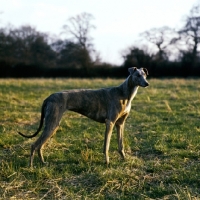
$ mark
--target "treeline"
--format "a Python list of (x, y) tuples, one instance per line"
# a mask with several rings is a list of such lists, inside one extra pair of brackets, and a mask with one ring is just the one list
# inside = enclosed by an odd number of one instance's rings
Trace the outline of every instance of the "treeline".
[[(67, 39), (56, 38), (44, 33), (38, 31), (34, 28), (30, 26), (24, 26), (17, 28), (10, 27), (0, 28), (0, 77), (123, 77), (127, 76), (127, 68), (134, 66), (147, 68), (151, 77), (170, 76), (179, 76), (183, 77), (192, 76), (200, 76), (200, 56), (198, 47), (200, 42), (200, 5), (195, 5), (191, 10), (189, 15), (185, 19), (183, 27), (179, 30), (177, 30), (167, 27), (156, 28), (146, 31), (140, 35), (143, 45), (135, 45), (129, 47), (121, 56), (125, 59), (121, 66), (116, 66), (102, 62), (100, 56), (95, 50), (89, 33), (96, 27), (92, 24), (93, 16), (87, 13), (83, 13), (74, 17), (69, 18), (68, 23), (63, 26), (63, 32), (67, 37)], [(149, 46), (151, 43), (151, 49)]]
[(116, 67), (107, 63), (101, 63), (97, 55), (93, 60), (91, 50), (87, 47), (79, 43), (68, 40), (63, 40), (59, 39), (51, 38), (46, 34), (36, 31), (33, 27), (29, 26), (25, 26), (15, 29), (0, 29), (0, 77), (92, 77), (111, 76), (118, 71), (113, 69)]

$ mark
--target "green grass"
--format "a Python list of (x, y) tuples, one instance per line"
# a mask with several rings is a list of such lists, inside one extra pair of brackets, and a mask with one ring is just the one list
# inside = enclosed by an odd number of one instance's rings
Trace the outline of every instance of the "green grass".
[(37, 138), (26, 139), (18, 135), (17, 131), (29, 134), (34, 133), (39, 124), (41, 106), (44, 99), (51, 93), (67, 89), (78, 88), (98, 88), (119, 85), (124, 80), (106, 79), (4, 79), (0, 79), (0, 86), (0, 199), (170, 199), (187, 200), (200, 199), (200, 79), (150, 79), (150, 85), (147, 89), (139, 88), (138, 93), (132, 103), (132, 109), (125, 126), (125, 151), (128, 158), (123, 162), (117, 152), (116, 131), (113, 132), (109, 154), (111, 163), (109, 167), (104, 164), (103, 145), (105, 125), (95, 122), (76, 113), (68, 112), (64, 114), (57, 134), (53, 136), (44, 148), (44, 155), (47, 165), (41, 165), (37, 155), (35, 155), (34, 168), (28, 168), (30, 150), (30, 146)]

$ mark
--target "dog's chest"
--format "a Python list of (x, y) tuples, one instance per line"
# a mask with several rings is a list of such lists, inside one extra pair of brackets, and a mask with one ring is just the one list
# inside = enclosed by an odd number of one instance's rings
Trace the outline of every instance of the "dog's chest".
[(133, 99), (137, 93), (138, 87), (135, 87), (132, 92), (130, 98), (126, 99), (125, 99), (120, 102), (122, 107), (121, 114), (128, 114), (130, 112), (131, 108), (131, 103)]
[(124, 114), (122, 115), (129, 113), (131, 109), (131, 101), (125, 100), (124, 99), (121, 103), (122, 107), (121, 106), (122, 110), (121, 108), (121, 114)]
[(131, 102), (129, 101), (126, 106), (124, 111), (125, 113), (129, 113), (131, 109)]

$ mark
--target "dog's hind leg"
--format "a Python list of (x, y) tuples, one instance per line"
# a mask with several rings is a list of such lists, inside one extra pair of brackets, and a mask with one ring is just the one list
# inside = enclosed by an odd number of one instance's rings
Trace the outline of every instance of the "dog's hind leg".
[(45, 126), (43, 131), (41, 135), (32, 146), (31, 149), (30, 163), (30, 167), (34, 166), (33, 165), (33, 160), (36, 149), (38, 151), (38, 155), (42, 163), (45, 163), (44, 160), (42, 152), (42, 149), (47, 141), (56, 131), (59, 125), (59, 123), (63, 113), (61, 109), (59, 109), (59, 107), (52, 105), (51, 105), (47, 111), (45, 115)]
[(37, 150), (38, 150), (38, 155), (42, 163), (45, 163), (42, 151), (43, 151), (43, 148), (47, 140), (52, 136), (53, 136), (54, 132), (55, 134), (58, 128), (57, 126), (55, 129), (56, 130), (51, 131), (51, 133), (50, 134), (46, 134), (45, 133), (46, 137), (43, 137), (41, 145), (40, 143)]
[(56, 130), (52, 129), (50, 131), (49, 127), (45, 128), (44, 129), (44, 130), (42, 134), (37, 140), (31, 147), (30, 163), (30, 167), (34, 166), (33, 165), (33, 162), (35, 151), (38, 151), (38, 155), (42, 163), (46, 163), (44, 161), (42, 150), (42, 149), (47, 141), (53, 134), (54, 133), (56, 132), (57, 128), (54, 129)]

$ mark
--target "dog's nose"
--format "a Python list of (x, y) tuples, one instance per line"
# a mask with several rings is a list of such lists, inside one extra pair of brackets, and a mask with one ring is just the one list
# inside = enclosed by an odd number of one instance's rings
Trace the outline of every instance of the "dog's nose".
[(150, 83), (146, 82), (146, 87), (150, 85), (148, 84)]

